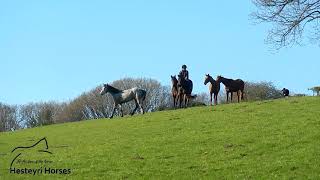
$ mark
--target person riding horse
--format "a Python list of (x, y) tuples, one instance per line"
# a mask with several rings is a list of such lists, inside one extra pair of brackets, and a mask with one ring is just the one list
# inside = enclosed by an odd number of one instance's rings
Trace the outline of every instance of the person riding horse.
[(192, 99), (196, 98), (196, 95), (191, 95), (193, 88), (193, 83), (189, 78), (189, 73), (187, 70), (187, 66), (183, 64), (182, 69), (179, 73), (178, 78), (178, 95), (180, 104), (180, 108), (183, 100), (185, 103), (185, 107), (186, 107), (190, 99)]
[(189, 73), (187, 69), (187, 66), (186, 65), (182, 65), (182, 69), (179, 73), (180, 76), (184, 78), (184, 79), (188, 81), (189, 79)]
[(193, 84), (191, 80), (189, 78), (189, 73), (187, 69), (187, 66), (186, 65), (182, 65), (182, 70), (180, 71), (178, 76), (181, 81), (184, 81), (182, 82), (179, 81), (178, 86), (179, 86), (183, 85), (185, 90), (188, 91), (186, 92), (191, 94), (193, 88)]

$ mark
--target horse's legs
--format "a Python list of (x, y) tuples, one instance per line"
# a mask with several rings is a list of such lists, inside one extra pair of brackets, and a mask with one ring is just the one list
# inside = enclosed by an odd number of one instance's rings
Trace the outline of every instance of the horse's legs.
[(175, 109), (175, 97), (176, 96), (172, 95), (173, 101), (173, 106)]
[(190, 96), (186, 96), (187, 100), (187, 106), (188, 106), (191, 98), (191, 94)]
[(179, 106), (179, 98), (180, 100), (179, 96), (181, 95), (177, 94), (176, 93), (175, 100), (175, 107), (178, 108)]
[(238, 104), (240, 102), (240, 98), (239, 95), (240, 95), (238, 90), (237, 92)]
[(215, 92), (214, 97), (214, 105), (217, 105), (217, 94)]
[(212, 107), (212, 95), (214, 94), (210, 93), (210, 104)]
[(189, 98), (187, 94), (185, 94), (184, 97), (184, 107), (187, 108), (189, 103)]
[(218, 92), (216, 95), (216, 105), (218, 105)]
[(123, 117), (124, 116), (123, 111), (122, 105), (120, 104), (119, 103), (120, 114), (121, 112), (121, 117)]
[(136, 106), (132, 112), (131, 111), (131, 115), (132, 117), (138, 108), (138, 105), (136, 103)]
[(179, 96), (179, 107), (182, 108), (182, 103), (183, 99), (182, 96), (184, 95), (180, 94), (179, 94), (178, 98)]
[(135, 111), (137, 110), (139, 106), (138, 107), (138, 103), (135, 99), (135, 105), (136, 105), (134, 109), (131, 113), (131, 116), (134, 115)]
[(137, 101), (140, 108), (141, 113), (144, 114), (144, 110), (142, 106), (142, 100), (140, 99), (141, 100), (137, 99), (139, 100)]
[(183, 94), (182, 97), (182, 107), (184, 108), (186, 104), (185, 101), (185, 94)]
[(110, 117), (110, 119), (112, 119), (116, 110), (117, 105), (114, 105), (113, 111)]
[(140, 108), (143, 115), (145, 112), (141, 104), (140, 103)]
[(233, 100), (233, 92), (229, 92), (231, 93), (231, 104)]
[(186, 108), (188, 105), (188, 98), (186, 93), (184, 96), (184, 107)]
[(227, 104), (229, 100), (229, 93), (230, 92), (226, 91), (227, 99)]

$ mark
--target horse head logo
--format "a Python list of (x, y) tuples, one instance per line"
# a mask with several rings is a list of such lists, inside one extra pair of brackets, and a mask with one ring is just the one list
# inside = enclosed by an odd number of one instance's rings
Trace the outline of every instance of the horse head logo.
[(49, 151), (49, 148), (47, 139), (45, 137), (36, 142), (32, 145), (28, 146), (19, 146), (14, 148), (11, 152), (13, 154), (15, 154), (15, 156), (11, 163), (10, 168), (11, 168), (18, 159), (25, 154), (26, 154), (31, 151), (34, 151), (41, 154), (47, 154), (52, 155), (53, 153)]

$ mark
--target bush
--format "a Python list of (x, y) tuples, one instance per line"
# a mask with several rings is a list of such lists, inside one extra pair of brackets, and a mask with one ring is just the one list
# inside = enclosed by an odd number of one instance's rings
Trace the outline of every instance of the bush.
[(264, 100), (281, 98), (282, 96), (281, 90), (279, 90), (274, 86), (272, 82), (246, 82), (245, 85), (245, 91), (244, 96), (245, 100), (250, 101)]

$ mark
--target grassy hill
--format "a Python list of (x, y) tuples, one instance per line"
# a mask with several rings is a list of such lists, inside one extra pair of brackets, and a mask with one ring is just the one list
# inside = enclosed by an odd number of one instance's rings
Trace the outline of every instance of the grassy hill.
[[(221, 105), (217, 107), (201, 107), (170, 111), (150, 113), (132, 117), (118, 118), (111, 120), (104, 119), (54, 125), (0, 134), (0, 179), (52, 179), (56, 178), (69, 179), (206, 179), (305, 179), (320, 179), (320, 98), (314, 97), (301, 97), (269, 101), (235, 104)], [(42, 168), (47, 167), (61, 169), (71, 169), (71, 173), (61, 174), (47, 174), (25, 175), (9, 174), (10, 164), (15, 156), (11, 151), (18, 146), (29, 146), (43, 137), (47, 138), (51, 155), (44, 155), (35, 150), (19, 150), (24, 153), (24, 160), (44, 159), (50, 161), (49, 163), (15, 163), (16, 168)]]

